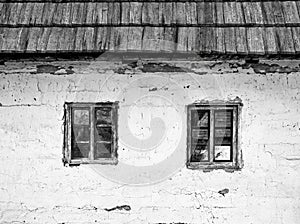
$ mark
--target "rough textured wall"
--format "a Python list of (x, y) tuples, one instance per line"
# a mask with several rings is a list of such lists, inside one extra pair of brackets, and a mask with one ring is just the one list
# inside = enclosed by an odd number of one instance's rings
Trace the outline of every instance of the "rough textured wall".
[[(300, 134), (300, 105), (298, 61), (279, 62), (283, 65), (247, 64), (240, 62), (169, 62), (165, 64), (150, 64), (146, 62), (129, 63), (100, 61), (83, 61), (43, 62), (7, 62), (0, 66), (0, 159), (0, 223), (166, 223), (258, 223), (298, 223), (300, 219)], [(231, 174), (220, 169), (205, 173), (199, 170), (190, 170), (185, 167), (186, 153), (186, 116), (185, 105), (204, 99), (232, 99), (238, 96), (243, 100), (241, 144), (245, 168)], [(84, 165), (73, 167), (63, 166), (62, 159), (63, 131), (63, 105), (65, 101), (78, 102), (120, 101), (119, 120), (119, 165), (112, 167), (97, 165)], [(218, 191), (227, 188), (229, 192), (223, 196)], [(127, 165), (130, 169), (119, 169)], [(145, 169), (143, 173), (137, 173), (141, 169)], [(138, 150), (152, 148), (148, 151)]]

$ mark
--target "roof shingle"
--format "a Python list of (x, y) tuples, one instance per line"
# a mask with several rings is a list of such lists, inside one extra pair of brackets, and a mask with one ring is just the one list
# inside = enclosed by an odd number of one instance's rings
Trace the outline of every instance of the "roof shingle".
[(171, 51), (205, 53), (236, 54), (295, 54), (300, 52), (300, 18), (299, 13), (300, 5), (299, 1), (217, 1), (163, 1), (138, 1), (132, 2), (118, 1), (21, 1), (7, 2), (0, 0), (0, 52), (98, 52), (106, 50), (113, 51), (138, 51), (142, 50), (158, 52), (163, 51)]

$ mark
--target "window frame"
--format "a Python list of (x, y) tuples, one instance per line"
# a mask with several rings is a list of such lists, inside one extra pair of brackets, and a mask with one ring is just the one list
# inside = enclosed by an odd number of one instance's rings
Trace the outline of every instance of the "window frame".
[[(187, 105), (187, 162), (186, 164), (188, 169), (201, 169), (205, 171), (209, 171), (215, 169), (223, 169), (230, 172), (236, 170), (240, 170), (243, 166), (242, 153), (240, 145), (241, 140), (240, 136), (241, 130), (241, 110), (243, 105), (239, 99), (234, 101), (214, 101), (210, 102), (208, 101)], [(193, 162), (191, 161), (192, 149), (192, 123), (191, 114), (192, 110), (200, 110), (209, 110), (209, 144), (208, 161)], [(215, 129), (215, 123), (213, 113), (217, 110), (232, 110), (232, 134), (231, 161), (214, 161), (215, 139), (215, 135), (214, 137)]]
[[(116, 165), (118, 162), (118, 157), (117, 153), (118, 145), (118, 102), (103, 102), (91, 103), (83, 102), (85, 103), (77, 102), (66, 102), (64, 105), (64, 139), (63, 156), (63, 160), (64, 164), (76, 165), (83, 164), (107, 164)], [(112, 145), (111, 158), (102, 158), (94, 159), (95, 141), (95, 137), (96, 133), (95, 128), (95, 109), (101, 107), (108, 107), (108, 106), (112, 108), (112, 125), (113, 139), (111, 142)], [(72, 110), (75, 108), (84, 108), (89, 110), (89, 114), (90, 140), (89, 138), (90, 144), (89, 154), (88, 158), (79, 158), (73, 159), (71, 158), (72, 146), (72, 129), (73, 121)]]

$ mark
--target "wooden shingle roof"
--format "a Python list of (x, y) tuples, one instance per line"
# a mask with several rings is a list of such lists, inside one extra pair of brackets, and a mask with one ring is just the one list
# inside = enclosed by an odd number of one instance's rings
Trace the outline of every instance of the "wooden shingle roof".
[(178, 52), (194, 52), (199, 53), (271, 55), (276, 54), (300, 54), (300, 1), (255, 1), (243, 0), (229, 1), (212, 0), (176, 1), (165, 0), (155, 1), (110, 1), (92, 0), (88, 1), (72, 0), (45, 0), (16, 0), (10, 1), (0, 0), (0, 53), (52, 52), (88, 52), (121, 51)]

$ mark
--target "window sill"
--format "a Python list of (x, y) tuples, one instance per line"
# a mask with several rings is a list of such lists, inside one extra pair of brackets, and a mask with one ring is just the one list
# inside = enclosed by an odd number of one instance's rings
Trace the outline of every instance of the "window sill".
[(188, 169), (197, 170), (201, 170), (204, 172), (209, 172), (213, 170), (216, 170), (221, 169), (226, 171), (227, 172), (232, 172), (241, 170), (242, 167), (237, 165), (232, 162), (224, 162), (216, 164), (217, 163), (203, 163), (195, 162), (191, 163), (191, 162), (186, 164)]
[(68, 164), (72, 166), (72, 165), (89, 164), (93, 164), (110, 165), (117, 165), (118, 162), (117, 158), (103, 158), (101, 159), (94, 160), (84, 159), (72, 159)]

